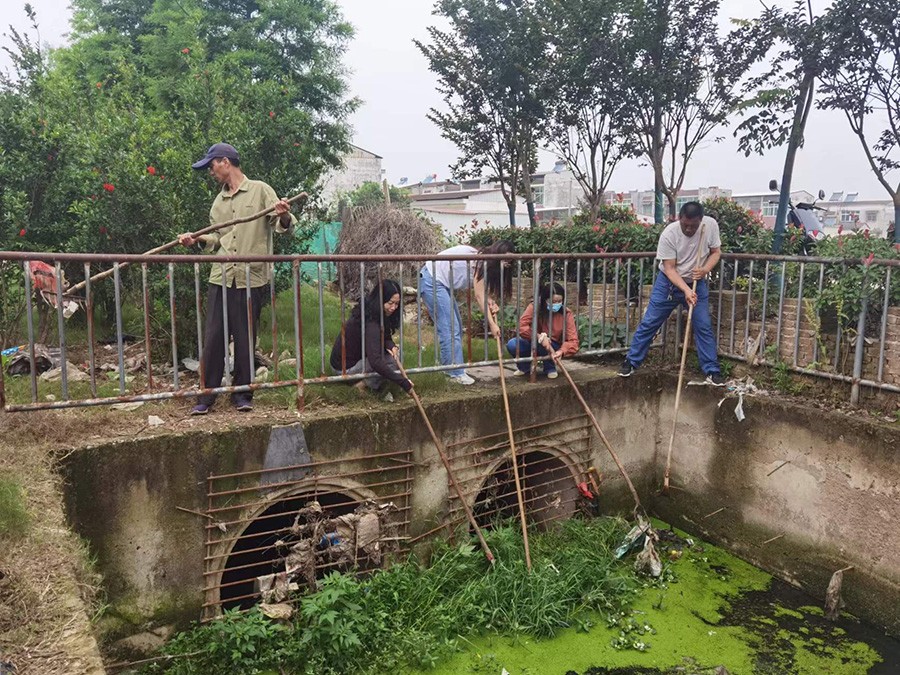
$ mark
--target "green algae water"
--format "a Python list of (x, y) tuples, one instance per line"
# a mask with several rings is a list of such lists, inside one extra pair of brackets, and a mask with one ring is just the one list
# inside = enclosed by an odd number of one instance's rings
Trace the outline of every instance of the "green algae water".
[(680, 557), (668, 559), (663, 581), (645, 584), (627, 613), (605, 620), (597, 617), (595, 624), (566, 629), (550, 640), (489, 635), (463, 641), (464, 649), (432, 670), (415, 672), (422, 675), (458, 675), (469, 673), (524, 675), (592, 675), (674, 673), (712, 673), (721, 665), (732, 675), (819, 675), (895, 675), (900, 672), (900, 642), (846, 614), (837, 622), (829, 622), (809, 596), (715, 546), (698, 542), (682, 549)]

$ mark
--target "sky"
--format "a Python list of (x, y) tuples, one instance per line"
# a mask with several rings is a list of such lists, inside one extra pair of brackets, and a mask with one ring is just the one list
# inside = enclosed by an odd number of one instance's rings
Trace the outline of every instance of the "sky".
[[(364, 102), (352, 119), (354, 144), (383, 156), (387, 179), (395, 183), (405, 176), (411, 184), (435, 173), (441, 179), (450, 178), (448, 166), (456, 160), (455, 146), (441, 137), (439, 131), (426, 117), (429, 109), (442, 107), (442, 101), (435, 89), (435, 78), (413, 40), (427, 40), (427, 26), (435, 24), (431, 0), (336, 0), (346, 18), (357, 30), (345, 56), (352, 93)], [(793, 188), (816, 192), (823, 188), (827, 196), (834, 192), (860, 192), (860, 198), (890, 198), (871, 172), (857, 140), (852, 134), (841, 112), (813, 110), (808, 121), (805, 147), (800, 150), (795, 168)], [(762, 156), (743, 157), (728, 127), (716, 135), (725, 136), (721, 143), (710, 142), (696, 153), (688, 168), (685, 188), (718, 186), (731, 189), (734, 194), (764, 192), (771, 177), (780, 179), (785, 148), (777, 148)], [(65, 44), (71, 13), (67, 0), (29, 0), (37, 12), (42, 42), (54, 48)], [(652, 170), (635, 159), (618, 166), (610, 187), (617, 191), (652, 188)], [(757, 15), (761, 8), (758, 0), (722, 0), (721, 20), (724, 28), (730, 18), (747, 18)], [(3, 32), (9, 24), (23, 30), (28, 26), (20, 0), (5, 0)], [(551, 153), (542, 152), (541, 169), (550, 170), (555, 158)], [(9, 67), (7, 55), (0, 53), (0, 68)], [(9, 44), (8, 38), (0, 38), (0, 46)], [(813, 6), (823, 5), (825, 0), (814, 0)]]

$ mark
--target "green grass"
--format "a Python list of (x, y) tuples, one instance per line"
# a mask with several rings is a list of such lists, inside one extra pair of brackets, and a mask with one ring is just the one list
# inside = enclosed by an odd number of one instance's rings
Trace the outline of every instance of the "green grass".
[(430, 667), (459, 648), (461, 636), (475, 636), (485, 631), (524, 635), (551, 636), (588, 618), (593, 611), (616, 618), (633, 598), (637, 584), (628, 565), (614, 560), (612, 552), (624, 534), (624, 522), (610, 519), (587, 521), (572, 520), (549, 532), (535, 532), (531, 539), (533, 570), (526, 571), (521, 535), (516, 527), (502, 527), (486, 534), (498, 562), (489, 566), (477, 544), (441, 545), (426, 565), (412, 559), (361, 580), (337, 573), (327, 576), (318, 592), (300, 598), (297, 616), (291, 625), (274, 625), (255, 610), (245, 615), (233, 615), (176, 637), (165, 649), (168, 654), (189, 654), (199, 650), (204, 653), (157, 666), (155, 672), (190, 674), (228, 672), (254, 673), (267, 672), (332, 674), (395, 673), (410, 667)]
[(30, 519), (25, 503), (24, 491), (19, 483), (8, 477), (0, 474), (0, 540), (18, 538), (24, 535), (28, 530)]
[(534, 532), (531, 538), (532, 572), (525, 570), (521, 536), (515, 526), (486, 533), (498, 562), (491, 568), (475, 545), (440, 546), (426, 567), (411, 559), (362, 580), (336, 573), (326, 578), (317, 592), (298, 599), (298, 612), (290, 624), (274, 624), (255, 611), (233, 615), (176, 637), (164, 650), (169, 655), (200, 653), (150, 670), (185, 675), (219, 672), (343, 675), (383, 674), (450, 675), (508, 672), (512, 675), (539, 675), (568, 672), (597, 673), (600, 666), (619, 672), (701, 673), (723, 665), (734, 675), (761, 673), (854, 675), (865, 672), (882, 659), (849, 616), (836, 625), (824, 619), (821, 609), (786, 599), (770, 589), (772, 577), (716, 547), (699, 541), (672, 560), (663, 546), (664, 573), (659, 580), (638, 579), (631, 570), (632, 556), (619, 563), (612, 555), (624, 532), (621, 520), (568, 521), (550, 532)]

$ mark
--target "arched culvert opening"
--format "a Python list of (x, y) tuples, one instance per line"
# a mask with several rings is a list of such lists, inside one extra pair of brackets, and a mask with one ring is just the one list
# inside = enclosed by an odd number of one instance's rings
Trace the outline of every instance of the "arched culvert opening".
[[(516, 455), (527, 520), (542, 528), (552, 521), (571, 517), (577, 510), (579, 495), (575, 475), (567, 462), (559, 456), (543, 451), (533, 451)], [(519, 516), (515, 482), (510, 458), (495, 466), (483, 483), (474, 505), (473, 512), (480, 527), (489, 528), (496, 523)]]
[[(384, 524), (394, 516), (386, 512), (394, 507), (361, 506), (360, 498), (339, 491), (307, 492), (286, 497), (272, 504), (250, 522), (235, 542), (225, 564), (219, 590), (220, 609), (247, 609), (263, 599), (260, 593), (269, 583), (287, 590), (288, 584), (296, 583), (301, 588), (335, 570), (345, 571), (354, 567), (364, 571), (379, 565), (385, 547), (378, 547), (378, 556), (367, 555), (362, 549), (361, 533), (357, 536), (356, 525), (361, 522), (359, 513), (375, 511), (384, 516), (374, 528), (379, 539), (397, 532), (385, 532)], [(313, 501), (318, 502), (322, 512), (316, 513), (307, 508)], [(260, 578), (266, 579), (261, 588)], [(365, 550), (371, 550), (371, 542)]]

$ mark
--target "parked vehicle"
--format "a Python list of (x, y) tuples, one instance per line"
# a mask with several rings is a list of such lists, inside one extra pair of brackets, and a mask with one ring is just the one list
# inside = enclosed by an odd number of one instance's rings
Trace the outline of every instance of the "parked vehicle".
[[(804, 230), (804, 238), (801, 252), (805, 255), (813, 255), (816, 244), (826, 238), (823, 225), (815, 211), (828, 211), (825, 209), (817, 206), (815, 201), (811, 203), (799, 202), (795, 204), (789, 200), (788, 217), (791, 223)], [(780, 189), (776, 180), (770, 180), (769, 189), (776, 192)], [(824, 190), (819, 190), (817, 199), (824, 199), (825, 195)]]

